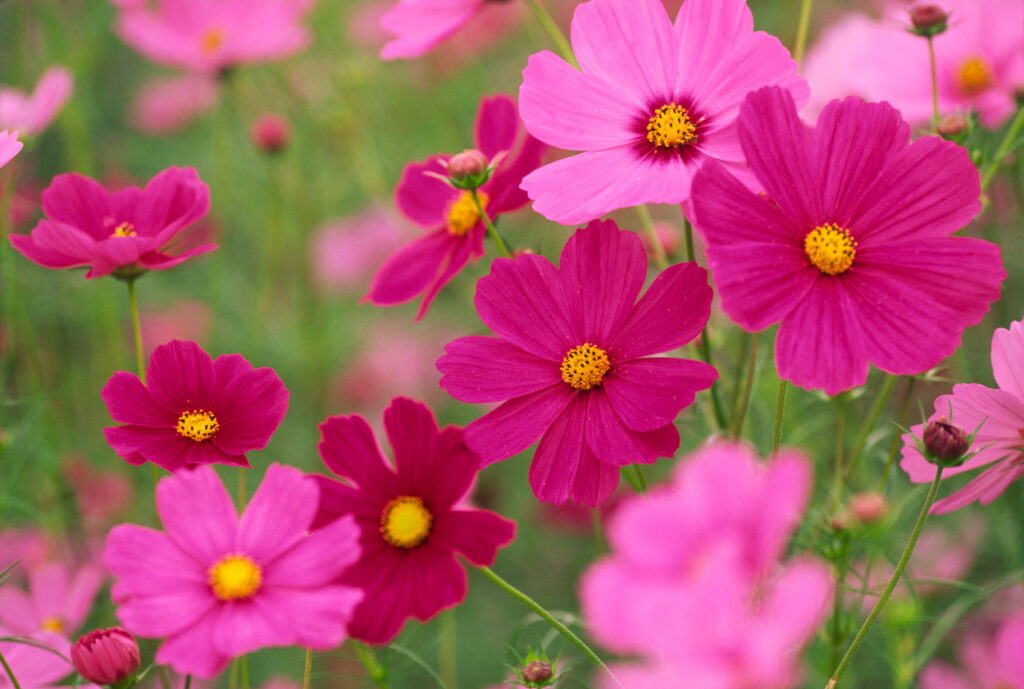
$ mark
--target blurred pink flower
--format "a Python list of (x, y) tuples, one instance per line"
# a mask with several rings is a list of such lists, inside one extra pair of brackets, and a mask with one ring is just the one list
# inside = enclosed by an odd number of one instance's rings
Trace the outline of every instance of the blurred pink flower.
[(68, 456), (63, 463), (63, 474), (74, 492), (79, 514), (86, 526), (95, 529), (106, 529), (129, 507), (133, 495), (132, 484), (123, 474), (111, 471), (102, 471), (81, 455), (74, 454)]
[(30, 95), (18, 89), (7, 87), (0, 87), (0, 129), (16, 129), (24, 137), (36, 136), (46, 129), (69, 99), (73, 89), (73, 80), (69, 71), (61, 66), (52, 66), (46, 70)]
[(143, 85), (133, 99), (129, 116), (129, 123), (138, 130), (148, 134), (167, 134), (182, 130), (197, 118), (213, 108), (219, 95), (217, 83), (210, 75), (202, 73), (191, 73), (181, 76), (162, 79), (154, 79)]
[(1006, 619), (993, 634), (983, 628), (971, 630), (958, 650), (962, 668), (956, 668), (942, 661), (936, 661), (927, 666), (921, 674), (919, 682), (920, 689), (1024, 689), (1024, 613)]
[(0, 572), (20, 560), (17, 566), (12, 571), (12, 575), (16, 580), (24, 578), (24, 573), (41, 565), (54, 556), (57, 549), (55, 543), (43, 532), (35, 528), (23, 529), (8, 528), (0, 532)]
[(18, 131), (9, 132), (5, 129), (0, 132), (0, 167), (4, 166), (20, 152), (23, 147), (23, 143), (18, 140)]
[[(104, 576), (102, 568), (91, 564), (84, 565), (74, 570), (66, 564), (54, 562), (30, 568), (28, 572), (28, 591), (6, 584), (0, 588), (0, 623), (17, 634), (33, 634), (40, 631), (56, 632), (64, 637), (74, 633), (85, 620), (102, 583)], [(71, 646), (65, 638), (61, 652), (66, 654)]]
[[(386, 60), (417, 57), (431, 50), (460, 30), (479, 16), (494, 15), (490, 23), (477, 22), (475, 35), (468, 38), (470, 52), (474, 52), (484, 44), (480, 39), (480, 35), (488, 35), (491, 39), (495, 33), (507, 31), (515, 24), (507, 20), (518, 18), (518, 12), (510, 13), (502, 3), (483, 0), (400, 0), (380, 17), (380, 28), (393, 38), (381, 49), (380, 57)], [(453, 46), (467, 48), (458, 44), (466, 42), (460, 34), (460, 40), (451, 42)]]
[[(10, 666), (13, 673), (22, 689), (38, 689), (54, 686), (57, 682), (71, 673), (73, 668), (68, 660), (50, 651), (28, 644), (13, 642), (0, 642), (0, 652)], [(69, 652), (70, 644), (57, 633), (44, 631), (30, 635), (31, 639), (66, 656)], [(0, 670), (0, 689), (14, 689), (6, 672)], [(0, 637), (22, 635), (17, 631), (0, 627)], [(96, 689), (95, 685), (78, 685)]]
[(201, 346), (207, 338), (212, 315), (210, 308), (204, 303), (193, 300), (180, 300), (164, 306), (148, 308), (140, 313), (140, 326), (143, 340), (144, 356), (148, 360), (155, 348), (176, 339), (198, 342)]
[(347, 291), (365, 289), (376, 267), (406, 239), (409, 233), (392, 214), (376, 207), (371, 207), (354, 216), (327, 223), (316, 230), (310, 244), (310, 260), (312, 265), (314, 281), (323, 288)]

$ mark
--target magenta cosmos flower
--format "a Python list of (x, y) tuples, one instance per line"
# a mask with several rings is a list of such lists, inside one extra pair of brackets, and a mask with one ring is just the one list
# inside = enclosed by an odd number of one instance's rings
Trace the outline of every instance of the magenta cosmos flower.
[(329, 417), (320, 427), (323, 439), (318, 448), (329, 471), (347, 480), (347, 484), (319, 475), (320, 506), (316, 524), (332, 524), (340, 515), (353, 515), (361, 533), (362, 557), (340, 576), (340, 583), (366, 590), (349, 626), (349, 636), (371, 644), (386, 644), (397, 635), (407, 618), (426, 620), (463, 600), (467, 590), (466, 573), (455, 557), (457, 552), (479, 567), (493, 564), (498, 549), (514, 540), (515, 524), (490, 511), (467, 508), (465, 502), (478, 471), (479, 459), (464, 445), (462, 429), (452, 426), (439, 430), (433, 414), (426, 405), (398, 396), (383, 413), (384, 426), (394, 453), (393, 465), (383, 455), (365, 418), (358, 415)]
[[(416, 318), (423, 319), (437, 294), (472, 258), (477, 259), (484, 254), (484, 226), (469, 191), (454, 189), (444, 182), (424, 173), (445, 174), (443, 164), (450, 156), (440, 155), (406, 166), (396, 191), (396, 205), (411, 221), (434, 231), (402, 246), (381, 265), (363, 299), (379, 306), (399, 304), (424, 294)], [(520, 125), (514, 102), (510, 97), (501, 94), (481, 100), (475, 127), (476, 147), (490, 160), (502, 152), (508, 155), (478, 192), (484, 209), (492, 220), (525, 205), (528, 197), (518, 188), (523, 176), (537, 167), (545, 146), (531, 136), (520, 136)]]
[(395, 37), (381, 48), (380, 57), (386, 60), (417, 57), (429, 51), (463, 27), (483, 8), (487, 0), (401, 0), (380, 18), (381, 29)]
[[(991, 350), (992, 371), (998, 388), (994, 389), (975, 383), (954, 385), (952, 394), (939, 396), (935, 401), (935, 412), (928, 421), (946, 418), (969, 433), (977, 431), (971, 451), (978, 452), (961, 466), (944, 469), (943, 479), (982, 467), (989, 467), (960, 490), (934, 504), (930, 512), (940, 514), (959, 509), (975, 501), (987, 505), (1003, 493), (1012, 482), (1024, 475), (1024, 321), (1016, 321), (1007, 329), (997, 329), (993, 335)], [(904, 435), (901, 466), (913, 482), (932, 482), (937, 468), (921, 455), (911, 435)], [(918, 424), (910, 429), (914, 436), (921, 437), (925, 424)]]
[(993, 631), (990, 624), (979, 624), (972, 628), (958, 649), (962, 667), (957, 668), (941, 661), (932, 662), (922, 671), (918, 685), (922, 689), (1024, 689), (1024, 614), (1018, 613), (1004, 620)]
[(85, 278), (95, 278), (110, 274), (130, 279), (148, 270), (163, 270), (175, 266), (191, 257), (216, 249), (216, 245), (205, 244), (174, 256), (162, 253), (179, 233), (204, 216), (210, 210), (209, 191), (194, 169), (171, 167), (151, 179), (144, 189), (131, 187), (110, 193), (94, 180), (74, 173), (58, 175), (41, 194), (42, 208), (47, 217), (38, 223), (29, 235), (11, 234), (10, 240), (14, 248), (30, 260), (42, 266), (55, 269), (90, 266)]
[(739, 134), (748, 163), (767, 193), (755, 194), (718, 164), (707, 164), (693, 181), (696, 225), (706, 241), (709, 266), (725, 312), (744, 329), (757, 332), (779, 321), (775, 355), (779, 376), (805, 388), (821, 389), (831, 395), (865, 383), (869, 362), (891, 374), (919, 374), (935, 366), (959, 346), (963, 329), (979, 322), (999, 293), (1005, 275), (998, 246), (978, 239), (949, 236), (970, 223), (980, 210), (980, 179), (965, 149), (932, 136), (909, 143), (910, 128), (888, 103), (868, 104), (856, 98), (830, 103), (812, 130), (801, 124), (791, 95), (772, 86), (749, 94), (739, 116)]
[(285, 415), (288, 407), (289, 392), (272, 368), (255, 368), (239, 354), (221, 355), (215, 361), (195, 343), (175, 340), (155, 349), (148, 365), (145, 384), (129, 372), (117, 372), (108, 381), (101, 394), (113, 419), (129, 425), (104, 428), (106, 439), (120, 457), (135, 465), (150, 461), (171, 472), (189, 465), (219, 463), (249, 467), (246, 452), (264, 448)]
[(594, 0), (577, 6), (571, 25), (572, 46), (582, 71), (578, 71), (547, 50), (531, 56), (520, 88), (520, 110), (528, 132), (552, 146), (586, 153), (552, 163), (527, 176), (522, 182), (538, 213), (561, 224), (580, 224), (616, 209), (646, 203), (680, 203), (689, 198), (692, 175), (708, 158), (740, 164), (744, 159), (736, 134), (735, 119), (744, 95), (760, 86), (777, 84), (789, 90), (801, 105), (810, 94), (786, 48), (773, 36), (753, 30), (753, 20), (745, 0), (686, 0), (672, 24), (660, 0)]
[(206, 465), (161, 479), (156, 492), (157, 509), (166, 533), (128, 523), (115, 527), (108, 536), (103, 556), (104, 563), (117, 580), (111, 591), (122, 626), (137, 636), (165, 639), (155, 655), (155, 663), (169, 665), (178, 672), (210, 679), (223, 670), (232, 658), (266, 647), (297, 645), (317, 650), (333, 649), (346, 638), (346, 626), (363, 593), (334, 580), (359, 557), (358, 530), (351, 518), (341, 519), (310, 533), (319, 498), (317, 483), (294, 468), (272, 464), (241, 518), (215, 471)]
[(115, 32), (127, 43), (144, 56), (156, 62), (198, 72), (217, 72), (238, 64), (279, 59), (295, 54), (306, 47), (311, 39), (301, 20), (312, 4), (303, 0), (158, 0), (154, 8), (141, 5), (121, 9)]
[(558, 268), (536, 254), (494, 261), (490, 275), (478, 281), (475, 303), (480, 317), (499, 337), (469, 336), (450, 342), (437, 366), (444, 375), (440, 385), (454, 397), (464, 402), (504, 404), (466, 427), (466, 441), (486, 465), (521, 452), (541, 437), (530, 470), (530, 481), (537, 499), (561, 503), (569, 499), (595, 506), (608, 497), (619, 481), (619, 466), (672, 456), (680, 444), (674, 418), (718, 377), (714, 368), (703, 363), (674, 357), (651, 357), (682, 346), (699, 334), (708, 320), (712, 295), (706, 272), (694, 263), (673, 265), (661, 273), (638, 301), (647, 273), (647, 262), (640, 240), (634, 233), (619, 231), (614, 222), (595, 222), (573, 234), (563, 250)]
[(10, 132), (5, 129), (0, 132), (0, 169), (12, 159), (23, 149), (23, 143), (18, 140), (18, 131)]
[(73, 78), (68, 70), (59, 66), (52, 66), (43, 74), (32, 93), (28, 94), (18, 89), (7, 87), (0, 87), (0, 129), (18, 129), (23, 137), (31, 137), (42, 133), (52, 122), (71, 96), (73, 88)]

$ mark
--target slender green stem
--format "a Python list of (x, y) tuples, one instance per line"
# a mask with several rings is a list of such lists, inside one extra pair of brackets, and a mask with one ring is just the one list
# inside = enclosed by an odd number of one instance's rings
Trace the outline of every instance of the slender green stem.
[(752, 335), (746, 331), (742, 331), (740, 353), (737, 359), (737, 364), (735, 372), (733, 376), (733, 384), (730, 397), (732, 401), (729, 418), (731, 427), (736, 420), (741, 399), (742, 386), (745, 378), (744, 373), (744, 368), (748, 358)]
[(160, 666), (160, 674), (161, 684), (163, 689), (170, 689), (170, 684), (167, 666)]
[(774, 426), (773, 432), (772, 451), (774, 453), (778, 451), (781, 444), (783, 417), (786, 395), (787, 380), (779, 379)]
[(377, 661), (372, 649), (362, 643), (353, 640), (354, 647), (361, 662), (367, 670), (371, 678), (379, 689), (388, 689), (389, 681), (388, 683), (387, 669), (384, 664)]
[(248, 655), (242, 655), (239, 660), (240, 662), (240, 670), (242, 689), (249, 689), (250, 683), (249, 676)]
[(494, 241), (502, 255), (507, 258), (511, 258), (511, 253), (488, 215), (485, 213), (476, 189), (472, 189), (470, 192), (480, 218), (484, 223), (491, 237)]
[(606, 553), (607, 549), (604, 532), (600, 507), (592, 508), (593, 533), (597, 554), (602, 555)]
[(246, 473), (248, 469), (247, 467), (239, 467), (238, 472), (237, 495), (238, 508), (240, 512), (245, 509), (247, 500), (247, 478)]
[(835, 444), (833, 477), (832, 506), (829, 511), (835, 508), (841, 500), (843, 485), (843, 462), (845, 442), (845, 418), (847, 395), (841, 392), (837, 399), (837, 413), (835, 435)]
[(526, 594), (513, 586), (487, 567), (477, 568), (502, 589), (523, 603), (551, 625), (558, 632), (578, 649), (595, 665), (609, 676), (621, 688), (621, 683), (602, 660), (580, 638), (554, 617), (544, 608)]
[(689, 262), (696, 261), (694, 243), (692, 233), (692, 226), (685, 216), (683, 218), (684, 238), (687, 260)]
[(184, 685), (184, 689), (191, 689), (192, 679), (192, 674), (187, 674), (185, 680)]
[(302, 689), (310, 689), (313, 654), (312, 649), (305, 649)]
[(442, 682), (447, 689), (456, 689), (457, 683), (457, 641), (456, 608), (443, 611), (440, 616), (439, 636), (438, 669)]
[(897, 377), (887, 374), (886, 381), (871, 410), (857, 437), (850, 459), (843, 473), (844, 481), (849, 478), (866, 444), (868, 436), (873, 429), (890, 395)]
[(756, 370), (756, 362), (758, 338), (759, 333), (754, 332), (751, 337), (749, 351), (749, 362), (747, 368), (747, 374), (742, 395), (740, 399), (738, 408), (735, 413), (732, 428), (732, 438), (739, 438), (741, 435)]
[[(890, 447), (890, 451), (876, 490), (881, 490), (884, 486), (894, 461), (901, 442), (901, 435), (898, 431), (894, 437)], [(916, 378), (911, 377), (909, 381), (900, 416), (899, 425), (905, 427), (916, 381)]]
[(906, 546), (893, 574), (877, 602), (858, 632), (853, 641), (826, 685), (826, 689), (834, 689), (858, 650), (868, 631), (884, 607), (896, 585), (903, 573), (909, 561), (926, 520), (930, 509), (937, 495), (944, 467), (938, 466), (930, 488)]
[(842, 642), (842, 625), (843, 597), (841, 593), (844, 589), (844, 584), (848, 561), (848, 543), (844, 542), (843, 549), (836, 567), (836, 583), (831, 622), (831, 631), (829, 637), (830, 655), (831, 661), (830, 665), (834, 667), (839, 662), (840, 646)]
[(145, 384), (145, 368), (142, 339), (139, 315), (134, 285), (136, 280), (130, 278), (127, 283), (130, 305), (133, 327), (137, 374), (140, 380)]
[(638, 216), (643, 230), (648, 239), (655, 265), (659, 270), (663, 270), (669, 266), (668, 258), (663, 245), (657, 235), (652, 216), (646, 204), (641, 204), (635, 207)]
[(1024, 125), (1024, 107), (1020, 107), (1018, 111), (995, 155), (987, 167), (981, 181), (981, 192), (985, 191), (994, 178), (1002, 161), (1011, 150), (1019, 133)]
[(631, 467), (636, 478), (636, 484), (638, 487), (638, 492), (643, 493), (647, 492), (648, 488), (647, 482), (641, 467), (639, 464), (633, 464)]
[(2, 653), (0, 653), (0, 664), (2, 664), (5, 671), (10, 680), (12, 685), (14, 689), (21, 689), (20, 685), (17, 680), (11, 668), (4, 657)]
[(552, 40), (561, 56), (571, 65), (579, 70), (579, 66), (570, 43), (553, 18), (544, 7), (539, 4), (538, 0), (525, 0), (538, 22)]
[(802, 0), (798, 23), (797, 35), (793, 55), (794, 60), (798, 63), (802, 62), (806, 46), (812, 8), (813, 0)]
[(933, 131), (937, 132), (938, 124), (940, 117), (938, 93), (938, 86), (936, 60), (934, 46), (934, 41), (932, 36), (926, 36), (928, 46), (932, 92), (933, 118)]

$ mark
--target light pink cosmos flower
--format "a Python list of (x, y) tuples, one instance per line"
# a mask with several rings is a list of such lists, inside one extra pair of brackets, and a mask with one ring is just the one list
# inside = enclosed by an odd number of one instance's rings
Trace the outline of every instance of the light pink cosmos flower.
[(209, 212), (209, 188), (199, 178), (195, 169), (171, 167), (158, 174), (142, 189), (130, 187), (110, 193), (94, 180), (75, 173), (57, 175), (42, 195), (42, 205), (46, 218), (40, 221), (29, 235), (11, 234), (9, 238), (13, 247), (30, 260), (44, 267), (57, 269), (90, 266), (85, 278), (95, 278), (111, 274), (126, 278), (136, 277), (147, 270), (166, 270), (192, 257), (216, 249), (216, 245), (206, 244), (173, 256), (162, 252), (177, 239), (177, 235)]
[(0, 169), (12, 159), (23, 149), (23, 143), (18, 140), (18, 131), (9, 132), (5, 129), (0, 132)]
[(722, 442), (700, 450), (680, 464), (669, 485), (658, 487), (641, 497), (627, 497), (608, 525), (611, 554), (597, 562), (583, 575), (579, 594), (588, 630), (597, 641), (616, 652), (640, 655), (643, 664), (613, 668), (628, 689), (680, 689), (698, 687), (791, 687), (798, 679), (800, 653), (826, 616), (834, 587), (826, 564), (806, 557), (780, 563), (790, 536), (802, 518), (811, 488), (810, 463), (798, 452), (782, 452), (769, 463), (761, 463), (747, 446)]
[(239, 64), (280, 59), (297, 53), (308, 45), (310, 37), (301, 20), (311, 4), (297, 0), (158, 0), (155, 7), (130, 7), (121, 11), (115, 31), (124, 41), (146, 57), (156, 62), (199, 72), (214, 73)]
[(790, 91), (800, 106), (809, 98), (806, 82), (796, 74), (797, 65), (775, 36), (753, 31), (753, 20), (745, 0), (686, 0), (672, 24), (660, 0), (592, 0), (577, 6), (572, 23), (572, 44), (582, 72), (547, 50), (530, 56), (520, 91), (520, 111), (528, 131), (547, 145), (586, 152), (545, 166), (523, 179), (523, 187), (534, 202), (534, 210), (561, 224), (580, 224), (616, 209), (647, 203), (680, 203), (689, 198), (692, 176), (709, 158), (738, 164), (744, 160), (734, 122), (745, 94), (761, 86), (776, 84)]
[(739, 115), (739, 137), (750, 166), (767, 193), (753, 193), (718, 163), (705, 164), (694, 181), (696, 226), (706, 241), (709, 266), (724, 310), (741, 328), (757, 332), (779, 322), (775, 353), (779, 376), (797, 385), (833, 395), (866, 382), (870, 362), (888, 373), (912, 376), (936, 366), (959, 346), (964, 329), (979, 322), (999, 295), (1004, 276), (999, 246), (979, 239), (950, 236), (970, 223), (980, 210), (978, 173), (964, 148), (934, 136), (909, 142), (910, 128), (887, 103), (869, 104), (855, 98), (833, 102), (823, 111), (814, 130), (802, 125), (791, 95), (775, 86), (750, 93)]
[[(956, 384), (951, 394), (938, 397), (935, 401), (935, 412), (928, 421), (944, 417), (971, 433), (978, 429), (971, 452), (978, 452), (961, 466), (944, 470), (943, 479), (989, 465), (987, 469), (958, 491), (934, 504), (930, 513), (941, 514), (961, 508), (975, 501), (987, 505), (1004, 492), (1010, 483), (1024, 475), (1024, 321), (1016, 321), (1007, 329), (997, 329), (993, 335), (991, 350), (992, 368), (997, 390), (975, 383)], [(921, 455), (910, 435), (904, 435), (901, 466), (913, 482), (932, 482), (937, 468)], [(910, 428), (914, 436), (921, 437), (925, 424), (919, 424)]]
[[(44, 630), (57, 633), (65, 637), (74, 633), (84, 622), (103, 581), (103, 569), (90, 563), (74, 570), (63, 563), (52, 562), (31, 568), (28, 573), (29, 588), (27, 592), (9, 584), (0, 587), (0, 623), (17, 634), (28, 635)], [(70, 644), (65, 640), (60, 652), (66, 653)]]
[[(429, 51), (464, 27), (472, 20), (489, 4), (487, 0), (400, 0), (380, 18), (380, 27), (393, 37), (381, 50), (380, 57), (386, 60), (417, 57)], [(491, 2), (497, 6), (503, 3)]]
[(146, 134), (161, 135), (181, 131), (197, 118), (212, 109), (219, 97), (219, 89), (215, 79), (207, 73), (191, 73), (181, 76), (152, 80), (143, 85), (133, 98), (128, 119), (132, 126)]
[[(3, 641), (0, 645), (0, 652), (9, 665), (22, 689), (49, 689), (73, 672), (73, 668), (68, 660), (44, 648), (22, 643)], [(29, 639), (66, 656), (69, 652), (71, 644), (57, 632), (43, 631), (31, 635)], [(7, 673), (0, 668), (0, 689), (14, 689)], [(0, 627), (0, 637), (19, 636), (17, 632)], [(93, 689), (98, 689), (93, 685), (84, 685)]]
[[(413, 222), (433, 231), (402, 246), (381, 265), (363, 299), (381, 307), (407, 302), (423, 294), (416, 321), (424, 317), (437, 294), (469, 261), (483, 255), (486, 230), (469, 192), (453, 188), (444, 182), (423, 173), (446, 174), (443, 164), (450, 156), (441, 155), (407, 165), (395, 193), (397, 207)], [(488, 181), (478, 191), (485, 212), (493, 220), (500, 214), (513, 211), (527, 204), (526, 194), (518, 187), (524, 175), (538, 166), (544, 145), (529, 135), (522, 135), (514, 100), (505, 95), (498, 95), (481, 99), (475, 127), (475, 145), (490, 161), (503, 152), (507, 154)]]
[(934, 661), (921, 672), (918, 686), (922, 689), (1024, 689), (1024, 619), (1024, 615), (1018, 614), (1003, 621), (993, 635), (984, 629), (972, 629), (958, 650), (962, 668), (956, 668), (943, 661)]
[(210, 679), (223, 670), (232, 658), (266, 647), (297, 645), (316, 650), (330, 650), (343, 642), (353, 609), (363, 598), (362, 591), (333, 583), (359, 556), (359, 531), (351, 517), (341, 519), (310, 533), (319, 500), (318, 484), (295, 468), (272, 464), (240, 519), (220, 479), (211, 467), (203, 466), (162, 479), (157, 486), (157, 508), (166, 533), (126, 523), (113, 529), (107, 539), (103, 562), (118, 580), (111, 590), (122, 625), (136, 636), (165, 639), (155, 655), (155, 662), (172, 666), (176, 671)]
[[(812, 118), (832, 99), (855, 95), (871, 100), (888, 100), (911, 123), (926, 123), (932, 116), (932, 90), (927, 42), (905, 30), (910, 24), (907, 2), (890, 2), (883, 18), (877, 22), (859, 14), (848, 15), (829, 28), (807, 55), (804, 72), (811, 86), (812, 99), (804, 114)], [(972, 108), (978, 111), (984, 126), (997, 128), (1016, 111), (1015, 93), (1024, 83), (1024, 0), (946, 0), (935, 4), (949, 12), (948, 30), (934, 38), (940, 113), (947, 114)]]
[(73, 88), (73, 80), (69, 70), (59, 66), (51, 66), (41, 77), (34, 90), (30, 95), (18, 89), (0, 86), (0, 129), (17, 129), (23, 137), (32, 137), (38, 135), (47, 128), (70, 98)]
[(392, 252), (396, 249), (409, 234), (391, 214), (380, 208), (371, 207), (352, 217), (329, 222), (316, 230), (310, 243), (309, 256), (315, 282), (324, 289), (345, 290), (364, 288), (374, 269)]

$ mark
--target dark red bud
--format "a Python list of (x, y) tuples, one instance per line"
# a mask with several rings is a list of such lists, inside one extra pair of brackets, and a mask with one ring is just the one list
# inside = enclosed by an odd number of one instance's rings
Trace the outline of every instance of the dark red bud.
[(545, 682), (551, 679), (553, 674), (551, 665), (545, 661), (536, 660), (528, 663), (523, 666), (521, 670), (523, 680), (530, 683), (540, 683)]
[(923, 441), (928, 452), (933, 457), (944, 464), (954, 463), (966, 454), (970, 445), (967, 433), (961, 428), (951, 423), (944, 417), (928, 423), (923, 432)]

